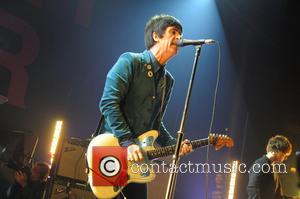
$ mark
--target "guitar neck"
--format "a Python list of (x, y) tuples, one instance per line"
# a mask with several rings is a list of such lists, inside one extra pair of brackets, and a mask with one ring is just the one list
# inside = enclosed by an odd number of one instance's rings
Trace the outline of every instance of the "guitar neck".
[[(156, 158), (169, 156), (174, 154), (176, 145), (170, 145), (172, 146), (168, 146), (155, 149), (156, 150), (147, 151), (147, 155), (149, 160), (155, 159)], [(195, 149), (201, 147), (206, 146), (210, 143), (208, 138), (204, 138), (206, 139), (202, 139), (191, 141), (192, 148)]]

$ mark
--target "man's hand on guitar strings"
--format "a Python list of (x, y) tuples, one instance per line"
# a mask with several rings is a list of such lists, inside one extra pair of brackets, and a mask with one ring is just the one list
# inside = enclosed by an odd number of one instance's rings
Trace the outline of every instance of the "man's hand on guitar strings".
[(131, 144), (133, 145), (129, 145), (127, 149), (128, 161), (133, 161), (138, 162), (143, 160), (143, 156), (141, 150), (139, 146), (135, 144)]

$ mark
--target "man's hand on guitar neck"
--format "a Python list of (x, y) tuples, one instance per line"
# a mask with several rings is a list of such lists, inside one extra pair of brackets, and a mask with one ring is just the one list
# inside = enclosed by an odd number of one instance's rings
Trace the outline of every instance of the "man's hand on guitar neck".
[[(133, 161), (138, 162), (143, 160), (144, 159), (143, 156), (140, 146), (139, 146), (135, 144), (130, 144), (127, 149), (128, 161)], [(185, 139), (182, 143), (181, 149), (180, 152), (180, 156), (182, 156), (187, 154), (193, 151), (192, 149), (192, 145), (191, 145), (189, 140), (187, 139)]]
[(182, 144), (180, 152), (180, 156), (186, 155), (187, 154), (193, 151), (192, 146), (190, 142), (190, 140), (186, 139), (180, 144)]

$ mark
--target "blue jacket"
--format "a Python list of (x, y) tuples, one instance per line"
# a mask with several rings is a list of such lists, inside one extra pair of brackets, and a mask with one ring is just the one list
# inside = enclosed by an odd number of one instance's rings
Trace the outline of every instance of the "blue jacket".
[[(135, 142), (132, 140), (147, 131), (152, 130), (159, 130), (160, 134), (157, 140), (158, 144), (163, 146), (177, 143), (175, 140), (166, 129), (162, 121), (163, 116), (170, 98), (174, 83), (174, 80), (170, 73), (162, 66), (157, 61), (150, 51), (145, 51), (142, 53), (123, 53), (108, 73), (102, 97), (100, 103), (100, 109), (104, 117), (104, 124), (102, 127), (101, 132), (109, 132), (114, 134), (119, 140), (122, 146), (127, 146)], [(163, 99), (163, 107), (161, 105)]]

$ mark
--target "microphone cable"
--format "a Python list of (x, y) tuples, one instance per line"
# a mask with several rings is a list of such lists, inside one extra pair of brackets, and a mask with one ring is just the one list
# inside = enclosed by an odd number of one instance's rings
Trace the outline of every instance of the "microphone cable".
[[(213, 132), (212, 131), (212, 128), (214, 123), (216, 108), (217, 95), (219, 87), (220, 76), (221, 66), (221, 52), (220, 45), (218, 41), (216, 41), (216, 43), (218, 47), (218, 58), (217, 75), (216, 83), (215, 87), (213, 100), (212, 111), (212, 112), (209, 129), (209, 133)], [(209, 181), (208, 177), (208, 173), (206, 170), (206, 172), (205, 179), (206, 177), (205, 184), (205, 199), (208, 199), (208, 185)], [(208, 164), (209, 158), (209, 143), (206, 148), (207, 148), (206, 153), (206, 161)]]

